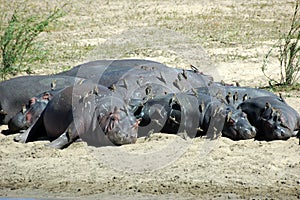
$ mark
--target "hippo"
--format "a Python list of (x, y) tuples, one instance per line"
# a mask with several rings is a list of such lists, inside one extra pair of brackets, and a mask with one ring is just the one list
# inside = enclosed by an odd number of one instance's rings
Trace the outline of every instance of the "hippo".
[(159, 131), (172, 134), (182, 132), (186, 132), (189, 137), (194, 137), (206, 135), (210, 138), (215, 138), (221, 131), (223, 136), (236, 140), (243, 139), (249, 139), (254, 138), (256, 134), (256, 130), (249, 122), (242, 111), (222, 103), (217, 99), (208, 95), (192, 90), (195, 92), (186, 92), (174, 94), (170, 94), (158, 96), (143, 103), (138, 107), (132, 108), (137, 118), (141, 118), (139, 130), (139, 136), (147, 135), (147, 132), (152, 131)]
[(8, 133), (13, 133), (17, 132), (21, 130), (24, 130), (28, 128), (38, 119), (50, 100), (54, 97), (53, 96), (60, 92), (63, 89), (54, 89), (56, 90), (52, 90), (44, 92), (40, 94), (35, 97), (30, 98), (30, 99), (27, 104), (24, 104), (19, 112), (14, 115), (8, 123)]
[[(165, 65), (161, 63), (149, 60), (139, 59), (123, 59), (121, 60), (98, 60), (85, 63), (79, 65), (67, 71), (62, 72), (57, 75), (64, 75), (78, 77), (91, 80), (96, 83), (109, 87), (118, 81), (121, 80), (123, 75), (130, 74), (138, 74), (134, 70), (147, 69), (152, 69), (156, 71), (173, 69), (173, 71), (176, 70), (179, 74), (183, 69), (172, 68)], [(189, 73), (196, 75), (201, 78), (205, 77), (208, 79), (212, 80), (212, 77), (207, 76), (197, 70), (197, 68), (193, 67), (192, 70), (185, 70)], [(159, 78), (175, 78), (167, 76)], [(183, 77), (186, 75), (182, 73)]]
[(119, 80), (121, 76), (127, 73), (135, 67), (142, 67), (140, 66), (148, 67), (146, 66), (166, 67), (166, 66), (158, 62), (148, 60), (138, 59), (124, 59), (120, 60), (98, 60), (85, 63), (78, 65), (67, 71), (61, 72), (56, 75), (64, 75), (69, 76), (78, 77), (91, 80), (96, 83), (106, 86), (110, 86), (114, 83)]
[[(118, 88), (117, 92), (129, 101), (134, 97), (142, 99), (152, 95), (178, 91), (196, 85), (198, 86), (203, 85), (207, 85), (208, 81), (201, 73), (170, 68), (160, 63), (144, 60), (125, 60), (107, 61), (95, 61), (84, 64), (74, 68), (70, 71), (64, 72), (68, 75), (74, 75), (78, 73), (77, 75), (84, 75), (85, 78), (91, 78), (93, 82), (96, 82), (93, 80), (96, 76), (97, 70), (101, 70), (107, 68), (105, 71), (104, 76), (101, 77), (100, 82), (103, 79), (111, 81), (116, 78), (117, 82), (108, 88)], [(26, 128), (34, 122), (34, 118), (29, 118), (32, 120), (23, 120), (27, 118), (24, 114), (32, 116), (39, 116), (40, 113), (33, 113), (31, 112), (41, 111), (45, 106), (46, 101), (41, 101), (36, 104), (28, 106), (31, 110), (28, 112), (24, 112), (23, 108), (9, 121), (9, 131), (13, 132)], [(173, 82), (173, 75), (175, 77)]]
[(210, 87), (214, 84), (210, 78), (195, 72), (186, 70), (160, 66), (158, 67), (153, 66), (149, 67), (142, 66), (140, 67), (136, 67), (132, 69), (127, 73), (120, 77), (121, 78), (110, 87), (113, 91), (119, 95), (123, 96), (126, 100), (130, 101), (134, 101), (138, 99), (147, 99), (152, 98), (157, 95), (163, 95), (169, 93), (174, 93), (183, 92), (195, 87)]
[(138, 120), (133, 115), (127, 108), (127, 104), (120, 98), (112, 93), (110, 90), (103, 86), (94, 84), (88, 81), (83, 83), (65, 88), (51, 99), (42, 113), (36, 122), (22, 134), (16, 137), (14, 141), (23, 142), (29, 142), (34, 141), (39, 138), (45, 136), (51, 140), (50, 146), (56, 148), (61, 149), (66, 147), (79, 138), (93, 146), (130, 144), (135, 142), (137, 137)]
[(12, 117), (18, 112), (22, 109), (22, 105), (27, 103), (30, 98), (35, 96), (43, 92), (51, 89), (51, 84), (53, 89), (55, 88), (60, 88), (70, 86), (77, 82), (81, 81), (83, 79), (69, 76), (53, 75), (40, 75), (38, 76), (25, 76), (13, 78), (9, 80), (0, 83), (0, 125), (7, 124)]
[(238, 107), (239, 104), (248, 99), (258, 97), (264, 96), (268, 96), (273, 98), (277, 98), (281, 100), (282, 101), (284, 101), (282, 97), (275, 94), (269, 91), (263, 89), (246, 87), (237, 86), (223, 85), (216, 83), (211, 87), (201, 87), (193, 89), (193, 90), (197, 90), (197, 92), (199, 92), (215, 97), (219, 99), (224, 103), (231, 106)]
[(252, 125), (253, 125), (257, 128), (257, 132), (256, 139), (269, 141), (274, 140), (285, 140), (291, 137), (296, 136), (296, 132), (300, 129), (300, 117), (298, 112), (291, 107), (285, 102), (281, 98), (266, 96), (262, 96), (249, 99), (240, 104), (239, 106), (247, 115), (247, 117)]
[(170, 93), (165, 95), (159, 95), (153, 98), (148, 100), (137, 107), (133, 109), (133, 111), (136, 117), (141, 120), (139, 124), (138, 136), (140, 137), (147, 136), (149, 132), (160, 132), (164, 133), (177, 134), (186, 133), (189, 137), (193, 138), (197, 133), (198, 124), (200, 119), (200, 114), (198, 110), (192, 107), (197, 104), (197, 99), (192, 96), (181, 94)]

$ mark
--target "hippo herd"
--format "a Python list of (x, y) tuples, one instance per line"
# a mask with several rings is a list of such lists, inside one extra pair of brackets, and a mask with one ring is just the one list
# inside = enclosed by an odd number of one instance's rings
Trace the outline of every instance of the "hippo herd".
[(223, 83), (214, 82), (212, 77), (204, 74), (192, 65), (190, 70), (169, 67), (161, 63), (148, 60), (136, 59), (125, 59), (121, 60), (99, 60), (82, 64), (71, 69), (54, 75), (24, 76), (11, 79), (0, 83), (0, 125), (7, 124), (8, 128), (4, 134), (19, 133), (13, 140), (24, 143), (46, 138), (51, 141), (48, 146), (61, 149), (66, 147), (76, 140), (83, 140), (89, 145), (96, 146), (119, 145), (135, 143), (138, 137), (147, 136), (155, 131), (170, 134), (177, 134), (183, 137), (198, 137), (205, 136), (211, 139), (222, 136), (235, 140), (254, 139), (267, 141), (276, 140), (286, 140), (294, 136), (299, 136), (300, 122), (300, 116), (297, 111), (287, 104), (281, 96), (262, 89), (227, 85)]

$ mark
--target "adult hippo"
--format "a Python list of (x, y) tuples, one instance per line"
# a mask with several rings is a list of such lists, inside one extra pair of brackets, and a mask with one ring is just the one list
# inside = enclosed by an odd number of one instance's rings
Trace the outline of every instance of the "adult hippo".
[[(123, 59), (119, 60), (98, 60), (85, 63), (79, 65), (67, 71), (62, 72), (57, 75), (64, 75), (78, 77), (88, 79), (94, 82), (108, 87), (121, 80), (126, 76), (127, 77), (131, 75), (138, 75), (141, 71), (140, 69), (148, 70), (152, 69), (158, 73), (158, 78), (165, 80), (171, 78), (173, 82), (175, 77), (171, 77), (167, 74), (166, 76), (161, 77), (159, 73), (160, 73), (162, 69), (165, 73), (168, 69), (176, 72), (176, 77), (184, 79), (187, 73), (193, 75), (192, 79), (196, 79), (206, 77), (206, 79), (212, 80), (212, 77), (207, 76), (193, 68), (193, 70), (186, 70), (186, 73), (182, 73), (180, 76), (182, 69), (175, 68), (169, 67), (161, 63), (149, 60), (139, 59)], [(202, 85), (198, 85), (199, 88)]]
[(148, 60), (138, 59), (124, 59), (120, 60), (98, 60), (85, 63), (78, 65), (67, 71), (62, 72), (57, 75), (64, 75), (69, 76), (78, 77), (91, 80), (96, 83), (106, 86), (109, 86), (119, 80), (121, 76), (122, 76), (135, 67), (140, 67), (142, 66), (147, 67), (151, 66), (160, 67), (166, 67), (166, 66), (158, 62)]
[(30, 142), (36, 140), (37, 138), (45, 136), (51, 140), (50, 146), (61, 149), (69, 145), (80, 137), (90, 145), (96, 146), (107, 145), (119, 145), (133, 143), (136, 141), (138, 123), (135, 117), (127, 109), (127, 105), (123, 100), (117, 96), (113, 95), (111, 91), (105, 87), (87, 82), (73, 86), (67, 87), (58, 94), (54, 96), (52, 100), (48, 103), (40, 118), (28, 129), (22, 134), (14, 139), (17, 141), (24, 142)]
[(13, 78), (9, 80), (0, 83), (0, 125), (7, 124), (12, 117), (18, 112), (22, 109), (22, 105), (27, 103), (30, 98), (35, 96), (43, 92), (51, 89), (51, 84), (53, 88), (60, 88), (70, 86), (79, 81), (83, 79), (79, 78), (73, 77), (70, 76), (51, 75), (42, 75), (38, 76), (25, 76)]
[(129, 101), (134, 101), (138, 99), (147, 99), (152, 98), (157, 95), (161, 95), (169, 93), (176, 93), (183, 92), (195, 87), (213, 87), (214, 83), (209, 77), (194, 72), (181, 69), (160, 66), (158, 67), (153, 66), (149, 67), (142, 66), (140, 67), (135, 67), (122, 76), (121, 76), (119, 80), (113, 84), (110, 88), (116, 93), (122, 96)]
[(297, 111), (290, 106), (279, 98), (267, 96), (258, 97), (249, 99), (240, 104), (239, 106), (247, 115), (247, 117), (253, 126), (254, 125), (258, 131), (255, 139), (262, 140), (268, 140), (266, 141), (275, 140), (285, 140), (291, 137), (296, 135), (296, 133), (300, 128), (300, 117)]

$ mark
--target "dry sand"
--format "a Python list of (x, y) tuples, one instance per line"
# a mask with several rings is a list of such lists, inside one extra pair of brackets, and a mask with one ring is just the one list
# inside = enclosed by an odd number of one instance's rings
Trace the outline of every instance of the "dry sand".
[[(48, 141), (39, 141), (26, 144), (20, 144), (13, 141), (15, 135), (5, 136), (0, 133), (0, 197), (23, 197), (69, 199), (206, 199), (300, 199), (300, 143), (295, 137), (285, 141), (275, 141), (269, 142), (249, 140), (243, 141), (234, 141), (222, 137), (211, 141), (204, 138), (197, 138), (184, 140), (176, 136), (157, 133), (147, 139), (139, 138), (136, 144), (114, 147), (92, 148), (83, 143), (75, 143), (62, 151), (45, 147)], [(206, 51), (214, 61), (212, 63), (201, 46), (191, 42), (185, 37), (172, 31), (161, 33), (157, 27), (150, 28), (146, 25), (152, 20), (159, 20), (155, 14), (163, 14), (166, 21), (172, 17), (182, 20), (185, 13), (211, 13), (217, 16), (223, 14), (229, 16), (233, 13), (248, 19), (247, 13), (253, 13), (253, 16), (262, 16), (262, 20), (277, 20), (276, 16), (263, 14), (269, 8), (273, 8), (272, 14), (276, 15), (275, 10), (284, 13), (292, 12), (291, 2), (284, 4), (280, 1), (272, 1), (272, 7), (255, 0), (258, 6), (242, 1), (227, 0), (221, 3), (214, 1), (180, 1), (175, 5), (170, 1), (138, 1), (135, 5), (134, 1), (99, 2), (95, 1), (69, 1), (69, 14), (64, 20), (69, 25), (66, 32), (56, 31), (48, 36), (53, 38), (53, 47), (71, 44), (76, 41), (76, 45), (100, 45), (83, 58), (52, 63), (53, 67), (61, 64), (73, 66), (82, 62), (102, 58), (128, 57), (145, 58), (184, 68), (192, 63), (218, 80), (223, 80), (230, 83), (237, 81), (241, 84), (254, 87), (263, 85), (267, 82), (260, 69), (263, 57), (270, 47), (273, 41), (250, 41), (252, 44), (232, 44), (232, 47), (210, 46), (209, 43), (214, 44), (215, 40), (207, 41)], [(297, 91), (288, 94), (287, 102), (300, 112), (300, 102)], [(123, 20), (134, 18), (146, 19), (144, 23), (130, 24), (131, 27), (140, 26), (133, 31), (125, 28), (129, 25)], [(98, 5), (111, 9), (107, 13), (94, 10)], [(145, 32), (153, 34), (147, 41), (139, 42)], [(131, 13), (132, 9), (140, 11), (139, 15), (127, 15), (123, 18), (121, 13)], [(37, 72), (44, 73), (62, 70), (52, 67)], [(106, 16), (107, 24), (98, 27), (99, 19)], [(278, 72), (274, 66), (269, 69), (275, 77)], [(135, 44), (128, 49), (126, 39)], [(217, 29), (220, 24), (213, 24)], [(8, 127), (2, 126), (2, 131)], [(158, 25), (165, 20), (160, 20)], [(124, 50), (125, 54), (119, 54)]]

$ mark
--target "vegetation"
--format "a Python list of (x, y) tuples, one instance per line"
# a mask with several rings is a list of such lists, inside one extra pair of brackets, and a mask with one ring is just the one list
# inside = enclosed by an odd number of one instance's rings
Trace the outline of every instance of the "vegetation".
[(0, 41), (0, 50), (1, 56), (0, 61), (0, 77), (3, 81), (8, 75), (15, 75), (20, 72), (25, 72), (29, 73), (32, 71), (28, 65), (38, 60), (42, 61), (46, 59), (46, 51), (43, 47), (43, 42), (38, 39), (39, 34), (45, 31), (51, 22), (55, 21), (59, 18), (63, 16), (63, 12), (59, 9), (54, 9), (45, 19), (41, 19), (41, 17), (34, 15), (26, 16), (22, 15), (17, 11), (15, 11), (6, 23), (4, 19), (0, 23), (0, 32), (1, 36)]
[[(296, 1), (293, 15), (290, 28), (287, 34), (284, 34), (267, 54), (263, 65), (262, 70), (264, 74), (269, 80), (270, 86), (277, 85), (286, 85), (288, 86), (293, 85), (297, 82), (298, 78), (298, 74), (300, 70), (300, 47), (299, 43), (300, 39), (300, 24), (299, 7), (299, 3), (300, 2)], [(274, 49), (279, 49), (278, 61), (279, 59), (280, 76), (280, 80), (277, 80), (267, 75), (266, 72), (268, 61), (268, 59)]]

